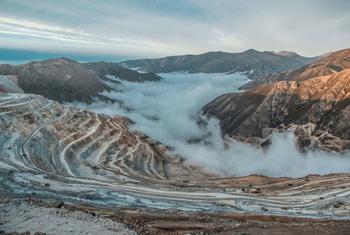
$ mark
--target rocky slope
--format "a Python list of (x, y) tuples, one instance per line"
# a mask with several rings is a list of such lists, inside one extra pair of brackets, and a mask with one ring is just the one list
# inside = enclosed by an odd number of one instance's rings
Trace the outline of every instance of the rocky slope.
[(62, 208), (63, 206), (62, 202), (58, 202), (53, 208), (35, 205), (34, 203), (43, 204), (40, 200), (24, 201), (18, 200), (12, 201), (0, 200), (0, 219), (1, 223), (0, 227), (3, 234), (16, 234), (65, 235), (77, 234), (94, 235), (98, 234), (111, 235), (137, 235), (137, 233), (129, 229), (123, 224), (117, 222), (110, 219), (100, 217), (79, 211), (73, 211)]
[(121, 66), (116, 63), (108, 62), (93, 62), (89, 63), (83, 63), (82, 65), (86, 68), (90, 70), (95, 72), (100, 78), (109, 79), (105, 77), (108, 75), (111, 75), (123, 80), (134, 82), (153, 81), (158, 81), (162, 78), (160, 77), (154, 73), (150, 72), (144, 73), (140, 73), (134, 70), (131, 70)]
[(121, 65), (134, 68), (138, 68), (142, 70), (149, 71), (157, 73), (162, 72), (186, 71), (193, 73), (222, 73), (247, 72), (247, 76), (252, 79), (255, 79), (272, 73), (284, 71), (301, 67), (315, 59), (316, 58), (308, 58), (289, 53), (280, 54), (272, 52), (261, 52), (251, 49), (240, 53), (214, 52), (210, 52), (198, 55), (193, 55), (173, 56), (156, 59), (129, 60), (121, 63)]
[[(85, 110), (74, 109), (43, 97), (35, 95), (13, 93), (9, 94), (3, 93), (0, 97), (0, 111), (2, 115), (0, 122), (1, 131), (0, 140), (1, 149), (7, 150), (2, 155), (3, 166), (6, 167), (13, 164), (20, 170), (35, 169), (42, 173), (71, 177), (98, 178), (101, 170), (106, 172), (102, 176), (108, 181), (114, 182), (127, 180), (134, 181), (160, 181), (175, 178), (181, 179), (190, 175), (196, 177), (196, 168), (184, 166), (179, 158), (173, 158), (167, 154), (168, 148), (140, 132), (130, 130), (129, 126), (132, 122), (125, 117), (120, 116), (112, 117), (101, 115)], [(24, 164), (16, 165), (18, 161), (24, 161)], [(18, 158), (12, 163), (12, 157)]]
[(308, 79), (313, 77), (333, 74), (341, 71), (345, 69), (350, 68), (350, 49), (344, 49), (328, 55), (321, 59), (303, 67), (295, 70), (272, 74), (264, 77), (259, 78), (246, 84), (241, 87), (241, 89), (249, 89), (257, 86), (263, 84), (267, 84), (272, 83), (276, 81), (287, 80), (293, 80), (300, 81)]
[(330, 75), (316, 77), (307, 79), (301, 76), (294, 80), (277, 82), (272, 84), (259, 86), (246, 92), (226, 94), (217, 98), (205, 106), (203, 109), (204, 114), (219, 119), (223, 133), (233, 137), (261, 137), (263, 138), (268, 137), (272, 129), (279, 129), (284, 130), (292, 127), (299, 138), (300, 147), (317, 147), (331, 150), (340, 151), (344, 149), (350, 149), (350, 68), (339, 72), (334, 72)]
[[(110, 100), (99, 93), (113, 89), (104, 82), (105, 80), (119, 83), (105, 77), (108, 75), (112, 75), (124, 80), (138, 82), (148, 80), (159, 80), (160, 77), (152, 73), (142, 73), (124, 68), (116, 64), (103, 62), (82, 64), (66, 58), (59, 58), (41, 61), (35, 61), (25, 64), (16, 66), (6, 65), (0, 65), (0, 74), (7, 77), (0, 78), (0, 84), (8, 84), (7, 80), (12, 79), (18, 86), (18, 91), (22, 90), (27, 93), (43, 95), (47, 98), (62, 102), (71, 102), (76, 101), (90, 103), (95, 99)], [(0, 87), (1, 91), (13, 92), (13, 89), (6, 90), (5, 86)]]

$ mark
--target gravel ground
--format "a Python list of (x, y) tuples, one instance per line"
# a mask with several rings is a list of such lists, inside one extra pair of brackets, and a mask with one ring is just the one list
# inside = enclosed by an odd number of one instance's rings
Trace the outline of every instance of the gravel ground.
[(118, 234), (129, 235), (136, 235), (136, 233), (128, 228), (123, 224), (119, 223), (107, 218), (103, 218), (78, 211), (72, 211), (62, 208), (51, 208), (41, 207), (23, 202), (14, 202), (11, 201), (7, 202), (0, 202), (0, 234), (7, 233), (22, 233), (29, 232), (33, 234), (40, 233), (57, 235), (76, 234), (96, 234), (113, 235)]

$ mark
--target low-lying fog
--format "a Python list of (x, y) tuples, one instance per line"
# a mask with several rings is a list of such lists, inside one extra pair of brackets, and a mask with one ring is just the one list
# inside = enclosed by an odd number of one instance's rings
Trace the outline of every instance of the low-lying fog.
[[(118, 103), (114, 104), (98, 102), (88, 106), (83, 104), (72, 104), (80, 108), (88, 108), (100, 113), (111, 115), (126, 115), (136, 123), (134, 128), (142, 131), (153, 138), (167, 145), (174, 147), (174, 152), (181, 155), (192, 163), (198, 164), (210, 170), (224, 175), (241, 176), (252, 174), (259, 174), (277, 177), (282, 176), (299, 177), (311, 174), (343, 173), (350, 172), (350, 156), (342, 157), (320, 152), (310, 152), (304, 155), (296, 149), (293, 134), (275, 134), (272, 139), (272, 145), (267, 152), (254, 148), (249, 145), (232, 141), (228, 148), (224, 147), (217, 121), (211, 119), (206, 129), (199, 128), (197, 124), (197, 115), (202, 107), (216, 97), (227, 92), (237, 91), (238, 87), (248, 81), (244, 75), (234, 74), (229, 75), (221, 74), (203, 74), (172, 73), (159, 75), (164, 78), (158, 82), (135, 83), (122, 81), (123, 85), (119, 86), (120, 92), (103, 93), (109, 97), (123, 102), (123, 108)], [(201, 138), (206, 135), (205, 143), (193, 141)], [(117, 86), (109, 82), (110, 86)]]

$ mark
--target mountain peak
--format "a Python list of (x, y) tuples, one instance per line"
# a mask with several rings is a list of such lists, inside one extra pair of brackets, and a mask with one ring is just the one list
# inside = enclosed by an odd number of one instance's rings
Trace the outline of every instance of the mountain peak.
[(246, 54), (247, 53), (259, 53), (261, 52), (254, 49), (250, 48), (252, 49), (245, 50), (244, 52), (241, 52)]
[(53, 63), (51, 62), (56, 63), (68, 64), (71, 63), (78, 63), (78, 62), (72, 59), (65, 57), (57, 57), (59, 58), (54, 58), (46, 60), (41, 61), (39, 62), (49, 63)]

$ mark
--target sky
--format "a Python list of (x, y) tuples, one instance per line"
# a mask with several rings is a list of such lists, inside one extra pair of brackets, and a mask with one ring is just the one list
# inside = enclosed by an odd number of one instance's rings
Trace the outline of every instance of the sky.
[(217, 51), (238, 52), (253, 48), (261, 51), (270, 50), (278, 51), (283, 50), (291, 50), (306, 56), (314, 56), (349, 47), (350, 37), (350, 0), (215, 0), (102, 0), (0, 0), (0, 48), (21, 49), (54, 53), (121, 56), (126, 58), (153, 57), (182, 54), (197, 54), (209, 51)]

